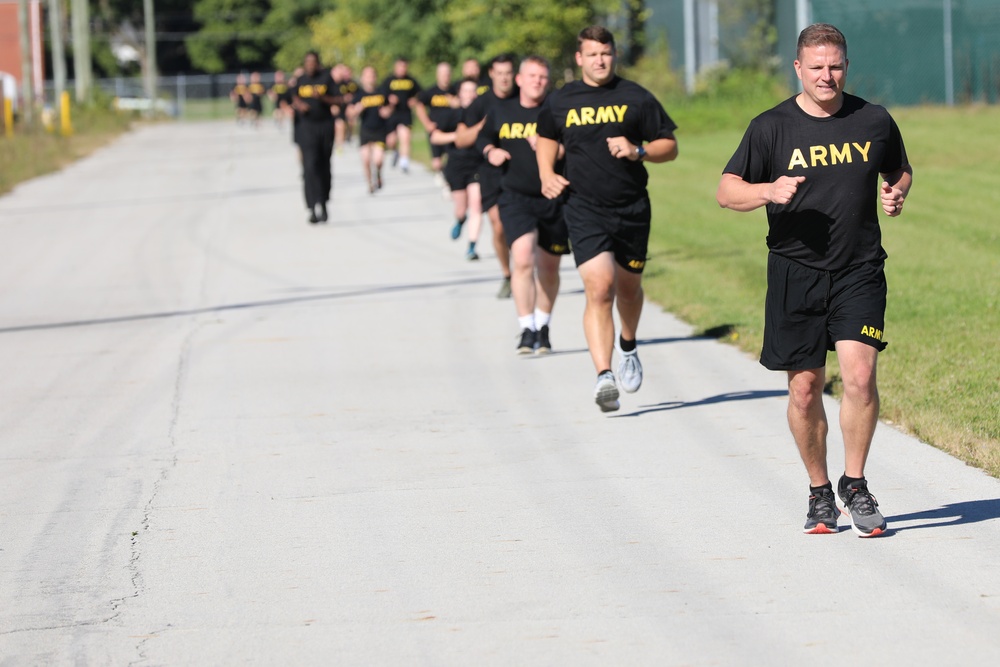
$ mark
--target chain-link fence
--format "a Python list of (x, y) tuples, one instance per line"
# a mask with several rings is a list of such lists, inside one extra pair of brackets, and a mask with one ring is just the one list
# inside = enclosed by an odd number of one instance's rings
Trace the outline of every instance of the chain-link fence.
[[(157, 80), (156, 111), (172, 116), (190, 118), (213, 118), (222, 116), (233, 110), (234, 106), (229, 96), (236, 84), (237, 74), (160, 76)], [(93, 85), (105, 95), (114, 98), (117, 108), (143, 111), (149, 109), (150, 104), (145, 91), (145, 83), (142, 77), (119, 77), (95, 80)], [(269, 91), (274, 82), (274, 73), (261, 73), (262, 83)], [(52, 81), (47, 81), (45, 87), (45, 101), (51, 101), (55, 97)], [(270, 101), (266, 98), (263, 102), (265, 114), (271, 107)], [(73, 90), (75, 82), (69, 81), (65, 89)]]
[[(804, 24), (822, 22), (834, 24), (847, 36), (849, 60), (848, 90), (874, 102), (887, 105), (944, 104), (977, 102), (996, 103), (1000, 100), (1000, 0), (897, 0), (883, 2), (874, 0), (777, 0), (779, 22), (805, 9)], [(790, 65), (795, 55), (795, 43), (800, 25), (790, 32), (783, 29), (780, 44), (782, 62)], [(792, 71), (790, 80), (798, 86)]]

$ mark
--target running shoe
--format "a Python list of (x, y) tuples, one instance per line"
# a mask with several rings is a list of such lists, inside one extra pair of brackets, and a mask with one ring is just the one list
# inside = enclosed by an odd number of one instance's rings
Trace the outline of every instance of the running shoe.
[(614, 374), (610, 371), (605, 371), (598, 376), (594, 392), (595, 400), (602, 412), (607, 412), (616, 411), (620, 408), (619, 397), (619, 392), (615, 380)]
[(308, 221), (311, 224), (315, 224), (319, 222), (318, 218), (316, 214), (315, 210), (310, 210)]
[(520, 355), (532, 354), (534, 350), (536, 342), (536, 332), (528, 328), (524, 328), (520, 336), (520, 340), (517, 349), (517, 354)]
[(540, 355), (549, 354), (551, 351), (551, 346), (549, 338), (549, 329), (548, 325), (543, 325), (536, 333), (536, 337), (537, 345), (535, 353)]
[(619, 349), (620, 357), (618, 368), (618, 379), (623, 390), (629, 393), (634, 393), (640, 388), (643, 380), (643, 369), (637, 353), (637, 347), (631, 351), (625, 352)]
[(501, 286), (497, 294), (497, 299), (506, 299), (511, 298), (512, 293), (511, 288), (511, 284), (510, 277), (505, 277), (502, 282)]
[(319, 222), (327, 222), (329, 218), (327, 210), (326, 205), (321, 203), (317, 205), (318, 209), (317, 217)]
[(480, 259), (480, 257), (477, 253), (474, 248), (469, 248), (466, 254), (467, 260), (472, 261), (476, 261)]
[(838, 484), (839, 491), (838, 500), (842, 512), (849, 517), (854, 532), (861, 537), (873, 537), (884, 533), (887, 527), (885, 519), (878, 509), (878, 503), (874, 496), (868, 491), (867, 480), (862, 479), (848, 485)]
[(465, 217), (461, 219), (457, 220), (451, 229), (450, 235), (452, 240), (457, 240), (460, 236), (462, 227), (465, 221)]
[(831, 534), (837, 532), (837, 519), (839, 511), (836, 506), (836, 501), (832, 488), (823, 488), (809, 495), (809, 509), (807, 515), (807, 520), (802, 531), (807, 534)]

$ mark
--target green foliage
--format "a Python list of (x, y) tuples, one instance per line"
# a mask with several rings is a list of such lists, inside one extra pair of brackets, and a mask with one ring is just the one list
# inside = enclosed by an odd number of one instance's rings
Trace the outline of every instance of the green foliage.
[(201, 30), (186, 40), (189, 56), (193, 65), (207, 72), (216, 73), (235, 68), (259, 68), (270, 64), (271, 57), (275, 50), (274, 35), (262, 26), (271, 9), (271, 0), (198, 0), (194, 7), (194, 16), (202, 25)]
[(725, 56), (734, 67), (741, 70), (759, 70), (772, 72), (776, 65), (775, 52), (778, 36), (774, 13), (774, 0), (731, 0), (720, 4), (719, 15), (720, 31), (724, 35), (722, 42)]

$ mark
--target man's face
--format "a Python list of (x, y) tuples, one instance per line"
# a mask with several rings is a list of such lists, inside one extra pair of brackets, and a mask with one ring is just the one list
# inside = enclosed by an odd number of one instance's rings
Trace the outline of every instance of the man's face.
[(447, 89), (451, 80), (451, 66), (446, 63), (441, 63), (437, 66), (436, 73), (436, 82), (438, 86), (443, 89)]
[(468, 107), (477, 97), (477, 87), (475, 83), (471, 81), (463, 81), (459, 89), (458, 95), (459, 103), (462, 108)]
[(394, 65), (394, 77), (401, 78), (406, 76), (408, 71), (408, 63), (404, 60), (397, 60)]
[(371, 67), (366, 67), (362, 70), (361, 77), (361, 82), (364, 87), (368, 89), (374, 88), (377, 78), (376, 71)]
[(481, 71), (479, 63), (474, 59), (468, 59), (463, 63), (462, 70), (462, 77), (467, 78), (478, 79)]
[(549, 81), (549, 69), (542, 64), (534, 62), (526, 62), (521, 68), (519, 73), (516, 78), (516, 82), (520, 90), (522, 98), (534, 103), (539, 103), (544, 98)]
[(831, 45), (820, 45), (812, 47), (803, 47), (800, 59), (794, 62), (796, 73), (802, 84), (805, 102), (825, 111), (836, 111), (842, 102), (842, 97), (847, 73), (848, 61), (842, 47)]
[(494, 63), (490, 70), (490, 76), (494, 90), (499, 96), (504, 97), (508, 96), (513, 89), (514, 83), (514, 70), (513, 63)]
[(592, 40), (583, 40), (579, 49), (576, 54), (576, 62), (581, 69), (582, 77), (585, 83), (594, 86), (601, 86), (611, 81), (615, 74), (615, 63), (616, 57), (614, 49), (611, 44), (605, 44)]
[(312, 76), (317, 72), (319, 67), (318, 62), (318, 58), (314, 55), (310, 54), (305, 57), (303, 64), (304, 70), (307, 75)]

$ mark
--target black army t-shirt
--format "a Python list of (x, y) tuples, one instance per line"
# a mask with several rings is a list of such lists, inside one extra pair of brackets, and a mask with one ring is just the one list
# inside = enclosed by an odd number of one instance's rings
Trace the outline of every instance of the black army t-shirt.
[(445, 90), (436, 85), (422, 91), (417, 95), (417, 99), (427, 108), (427, 112), (431, 121), (436, 124), (440, 124), (441, 119), (446, 111), (451, 108), (451, 102), (453, 98), (453, 91), (449, 90)]
[(752, 120), (740, 145), (724, 170), (750, 183), (769, 183), (784, 175), (805, 177), (788, 205), (768, 204), (766, 208), (769, 225), (767, 245), (775, 253), (819, 270), (835, 270), (885, 258), (878, 221), (878, 178), (880, 173), (891, 173), (909, 164), (898, 127), (885, 109), (845, 93), (842, 108), (831, 117), (813, 117), (802, 111), (794, 96)]
[(398, 99), (396, 107), (397, 112), (408, 109), (409, 100), (419, 94), (421, 90), (421, 85), (411, 76), (407, 75), (403, 77), (391, 76), (384, 81), (383, 86), (383, 92), (387, 95), (395, 95)]
[(359, 116), (359, 123), (361, 128), (375, 132), (385, 131), (388, 126), (388, 120), (381, 115), (380, 110), (389, 104), (387, 97), (381, 88), (370, 92), (360, 88), (354, 94), (354, 98), (361, 108)]
[(538, 135), (561, 142), (565, 146), (566, 175), (572, 196), (579, 196), (599, 205), (624, 206), (646, 197), (648, 175), (642, 162), (612, 156), (605, 140), (610, 137), (623, 136), (635, 146), (663, 138), (672, 138), (676, 125), (652, 94), (636, 83), (617, 77), (606, 85), (598, 87), (588, 85), (582, 81), (574, 81), (549, 95), (539, 115)]
[(296, 115), (309, 122), (319, 122), (332, 121), (329, 105), (322, 101), (321, 96), (336, 96), (335, 86), (328, 71), (321, 70), (310, 76), (304, 73), (297, 78), (294, 90), (295, 94), (309, 105), (309, 110), (304, 113), (298, 111)]
[[(481, 153), (475, 145), (464, 148), (457, 148), (453, 142), (445, 146), (448, 157), (447, 170), (470, 170), (474, 172), (484, 162)], [(442, 112), (441, 119), (438, 125), (438, 129), (443, 132), (454, 132), (462, 120), (464, 112), (468, 109), (450, 108)]]
[[(503, 174), (502, 189), (530, 196), (541, 196), (541, 185), (535, 151), (529, 143), (530, 137), (537, 136), (537, 122), (541, 107), (527, 108), (521, 105), (519, 98), (509, 98), (502, 100), (498, 100), (492, 107), (477, 141), (477, 146), (481, 151), (488, 145), (496, 146), (510, 153), (511, 159), (502, 165)], [(557, 173), (561, 173), (561, 163), (556, 168)]]

